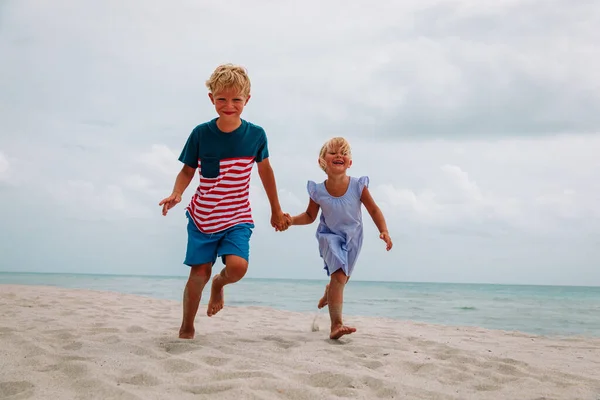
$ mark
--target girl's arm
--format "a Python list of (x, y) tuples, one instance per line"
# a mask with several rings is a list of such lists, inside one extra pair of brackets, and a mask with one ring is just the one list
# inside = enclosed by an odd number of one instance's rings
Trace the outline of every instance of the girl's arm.
[(385, 219), (382, 212), (375, 202), (366, 186), (363, 190), (361, 197), (361, 201), (364, 205), (367, 210), (380, 233), (380, 238), (387, 243), (386, 249), (389, 251), (392, 247), (392, 242), (390, 237)]
[(318, 214), (319, 209), (319, 205), (310, 198), (306, 211), (296, 216), (291, 217), (291, 225), (305, 225), (310, 224), (314, 222)]

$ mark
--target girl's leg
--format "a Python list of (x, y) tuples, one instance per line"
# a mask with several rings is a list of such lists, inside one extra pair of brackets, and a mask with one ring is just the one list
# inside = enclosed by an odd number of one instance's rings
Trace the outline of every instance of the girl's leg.
[(344, 288), (348, 280), (348, 278), (342, 270), (338, 270), (331, 275), (329, 287), (327, 294), (327, 299), (331, 323), (330, 339), (338, 339), (344, 335), (353, 333), (357, 330), (355, 328), (343, 325), (342, 317), (343, 299), (343, 294)]
[(323, 297), (319, 300), (318, 304), (318, 308), (320, 309), (327, 305), (328, 305), (328, 296), (329, 284), (327, 284), (325, 288), (325, 291)]

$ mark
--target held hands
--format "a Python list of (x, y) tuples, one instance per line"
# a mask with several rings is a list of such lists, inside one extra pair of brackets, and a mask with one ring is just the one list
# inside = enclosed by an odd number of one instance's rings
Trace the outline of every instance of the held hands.
[(167, 215), (168, 211), (181, 201), (181, 196), (178, 192), (173, 192), (171, 195), (166, 198), (163, 199), (159, 204), (159, 206), (162, 206), (162, 215), (165, 216)]
[(271, 217), (271, 223), (272, 227), (274, 227), (276, 231), (283, 231), (287, 230), (292, 223), (292, 219), (289, 213), (278, 212), (274, 212)]
[(388, 251), (392, 249), (393, 244), (388, 232), (386, 231), (383, 232), (382, 231), (379, 237), (386, 243), (386, 250)]
[(285, 213), (284, 216), (286, 224), (286, 229), (293, 224), (293, 220), (291, 215), (289, 213)]

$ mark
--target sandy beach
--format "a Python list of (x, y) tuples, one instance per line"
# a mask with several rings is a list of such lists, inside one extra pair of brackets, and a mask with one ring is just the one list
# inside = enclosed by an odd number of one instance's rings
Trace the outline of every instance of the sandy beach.
[[(193, 340), (177, 339), (181, 310), (179, 302), (114, 293), (35, 286), (0, 285), (0, 399), (304, 399), (308, 400), (345, 398), (366, 399), (600, 399), (600, 338), (548, 338), (519, 333), (415, 323), (376, 318), (348, 317), (346, 322), (355, 326), (359, 331), (336, 342), (327, 339), (328, 318), (326, 312), (300, 313), (253, 307), (227, 307), (213, 318), (205, 317), (205, 298), (197, 319), (197, 337)], [(313, 321), (316, 315), (320, 331), (313, 331)]]

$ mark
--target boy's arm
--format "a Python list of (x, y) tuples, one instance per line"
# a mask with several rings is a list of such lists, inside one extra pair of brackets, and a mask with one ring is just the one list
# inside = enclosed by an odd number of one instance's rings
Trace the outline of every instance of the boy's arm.
[(319, 205), (310, 198), (306, 211), (296, 216), (291, 217), (291, 225), (306, 225), (310, 224), (314, 222), (318, 214), (319, 209)]
[(271, 225), (279, 230), (283, 230), (286, 226), (285, 218), (279, 202), (275, 178), (274, 173), (268, 158), (264, 158), (261, 162), (257, 162), (258, 172), (271, 207)]
[(390, 237), (385, 219), (382, 212), (375, 202), (370, 193), (367, 187), (365, 187), (361, 195), (361, 201), (364, 205), (378, 229), (380, 233), (380, 237), (384, 242), (385, 240), (387, 247), (385, 248), (389, 251), (392, 247), (392, 242)]
[(189, 185), (195, 174), (196, 169), (184, 164), (181, 170), (177, 175), (173, 190), (173, 194), (179, 194), (181, 197)]
[(161, 201), (158, 205), (163, 207), (162, 212), (163, 215), (167, 215), (168, 210), (170, 209), (180, 202), (183, 194), (189, 185), (194, 176), (196, 169), (191, 167), (185, 164), (177, 175), (173, 190), (171, 195)]

